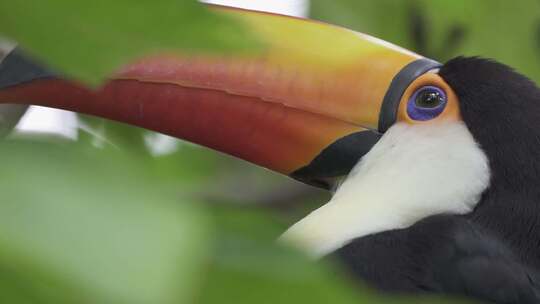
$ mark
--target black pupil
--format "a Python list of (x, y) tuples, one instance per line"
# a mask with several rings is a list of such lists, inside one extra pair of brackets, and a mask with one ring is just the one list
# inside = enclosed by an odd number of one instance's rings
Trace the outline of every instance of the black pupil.
[(426, 90), (424, 91), (419, 93), (416, 98), (415, 102), (418, 107), (427, 108), (434, 108), (438, 106), (444, 102), (443, 97), (438, 91), (434, 90)]

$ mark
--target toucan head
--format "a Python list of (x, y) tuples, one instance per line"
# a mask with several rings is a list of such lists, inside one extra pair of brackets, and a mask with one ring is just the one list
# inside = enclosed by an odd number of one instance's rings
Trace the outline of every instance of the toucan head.
[(516, 120), (520, 131), (538, 133), (523, 117), (540, 117), (540, 110), (528, 111), (524, 103), (539, 96), (534, 84), (498, 63), (474, 58), (457, 58), (444, 65), (370, 36), (323, 23), (278, 15), (219, 7), (211, 8), (245, 23), (265, 44), (264, 51), (254, 54), (215, 55), (169, 52), (145, 57), (121, 69), (98, 91), (88, 90), (35, 65), (16, 50), (0, 66), (0, 102), (27, 103), (66, 109), (116, 120), (154, 130), (203, 145), (284, 174), (308, 184), (336, 191), (332, 200), (293, 226), (282, 238), (298, 242), (319, 257), (357, 237), (380, 231), (406, 227), (427, 216), (440, 213), (464, 214), (473, 211), (489, 184), (492, 173), (504, 174), (504, 163), (498, 163), (499, 153), (510, 153), (511, 147), (505, 147), (506, 140), (517, 141), (520, 134), (505, 130), (503, 138), (496, 135)]

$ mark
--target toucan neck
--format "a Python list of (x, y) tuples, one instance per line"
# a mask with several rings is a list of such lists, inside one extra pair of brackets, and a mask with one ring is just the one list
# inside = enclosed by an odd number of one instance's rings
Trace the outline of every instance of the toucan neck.
[(499, 154), (495, 156), (490, 155), (491, 179), (489, 188), (485, 191), (479, 204), (472, 214), (472, 218), (503, 238), (507, 244), (511, 245), (525, 262), (540, 267), (540, 226), (540, 186), (540, 157), (535, 156), (540, 149), (540, 144), (535, 141), (524, 142), (522, 138), (513, 143), (507, 143), (504, 147), (498, 147)]

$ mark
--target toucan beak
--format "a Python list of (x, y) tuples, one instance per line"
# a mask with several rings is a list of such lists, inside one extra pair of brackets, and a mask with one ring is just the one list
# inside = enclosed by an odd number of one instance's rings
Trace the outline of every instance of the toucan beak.
[(0, 66), (0, 103), (27, 103), (66, 109), (116, 120), (165, 133), (224, 152), (314, 185), (329, 188), (335, 179), (347, 174), (358, 160), (373, 146), (384, 131), (395, 122), (398, 103), (407, 86), (417, 77), (438, 66), (436, 62), (367, 35), (319, 22), (271, 14), (221, 7), (212, 7), (217, 11), (242, 21), (256, 34), (265, 46), (264, 51), (255, 54), (199, 55), (180, 53), (167, 53), (146, 57), (123, 68), (98, 91), (92, 91), (60, 78), (32, 63), (17, 51), (9, 55)]

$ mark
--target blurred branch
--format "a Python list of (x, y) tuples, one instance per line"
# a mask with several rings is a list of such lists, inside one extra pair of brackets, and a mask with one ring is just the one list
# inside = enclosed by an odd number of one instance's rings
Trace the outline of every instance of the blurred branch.
[(538, 20), (538, 24), (536, 26), (536, 44), (538, 49), (540, 50), (540, 20)]
[(454, 24), (449, 28), (448, 32), (444, 38), (443, 42), (437, 50), (435, 59), (436, 58), (442, 61), (447, 60), (455, 56), (455, 54), (459, 53), (459, 49), (465, 41), (467, 33), (466, 28), (458, 24)]
[(442, 61), (448, 60), (457, 54), (465, 40), (467, 32), (465, 27), (458, 23), (453, 22), (445, 31), (442, 35), (442, 43), (437, 44), (432, 32), (430, 33), (429, 29), (433, 26), (429, 15), (418, 1), (413, 1), (408, 8), (409, 30), (412, 50), (422, 55)]
[(417, 2), (411, 2), (409, 9), (408, 7), (410, 33), (412, 42), (414, 46), (414, 49), (417, 53), (427, 55), (429, 51), (428, 48), (428, 43), (429, 37), (428, 37), (426, 16), (422, 12)]

